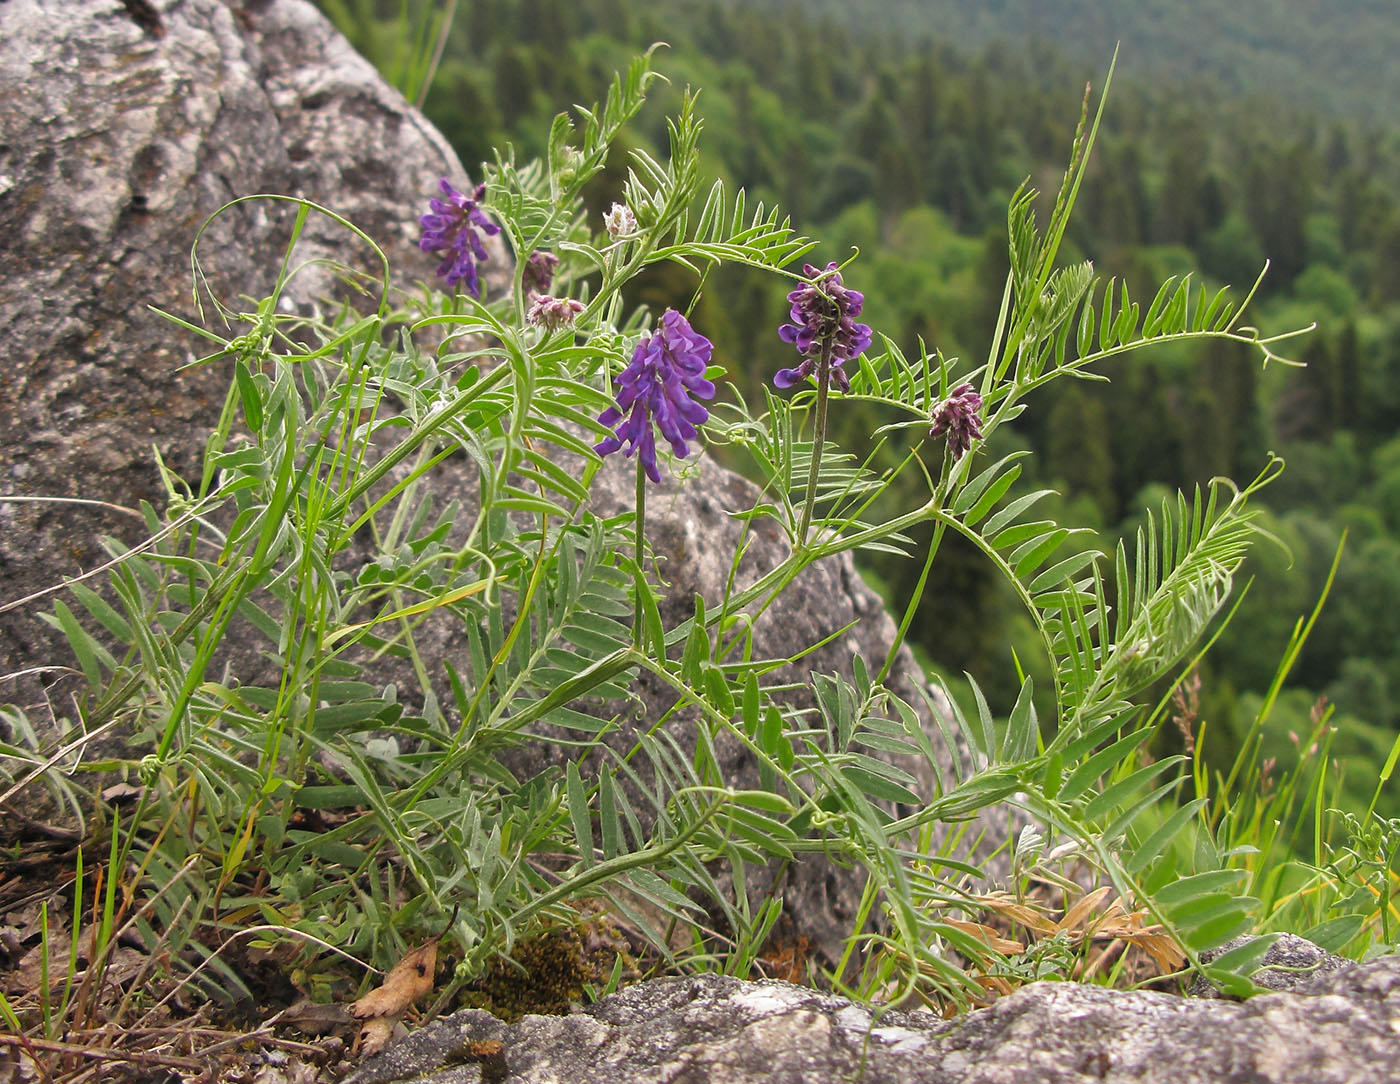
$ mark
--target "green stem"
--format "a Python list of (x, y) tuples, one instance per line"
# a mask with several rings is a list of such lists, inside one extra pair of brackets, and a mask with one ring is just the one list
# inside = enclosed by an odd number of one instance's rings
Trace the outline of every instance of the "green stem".
[(946, 526), (941, 522), (937, 522), (934, 528), (920, 575), (905, 610), (882, 667), (876, 679), (876, 684), (882, 684), (887, 678), (923, 595), (934, 558), (939, 548)]
[(827, 421), (831, 362), (834, 349), (834, 335), (823, 340), (817, 366), (818, 389), (817, 408), (809, 472), (802, 514), (795, 540), (798, 548), (805, 548), (809, 526), (815, 501)]
[(641, 594), (644, 589), (645, 525), (645, 508), (646, 478), (643, 465), (639, 454), (636, 469), (634, 529), (635, 537), (635, 560), (639, 578), (636, 583), (636, 597), (634, 611), (633, 645), (640, 652), (643, 642), (643, 623), (644, 603)]

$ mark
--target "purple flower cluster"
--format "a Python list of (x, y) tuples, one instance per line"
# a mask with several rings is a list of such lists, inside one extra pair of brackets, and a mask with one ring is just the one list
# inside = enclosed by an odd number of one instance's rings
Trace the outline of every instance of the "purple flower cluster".
[(785, 342), (793, 344), (805, 358), (799, 366), (780, 370), (774, 377), (775, 386), (788, 389), (811, 376), (825, 348), (829, 347), (830, 378), (842, 392), (849, 391), (849, 379), (841, 367), (843, 362), (857, 357), (871, 344), (872, 334), (869, 326), (855, 321), (863, 306), (864, 294), (844, 287), (836, 263), (831, 261), (824, 272), (810, 264), (803, 265), (803, 273), (810, 280), (787, 295), (791, 307), (789, 317), (791, 322), (780, 327), (779, 336)]
[(680, 312), (668, 309), (662, 316), (658, 330), (640, 340), (628, 365), (618, 379), (617, 405), (604, 411), (598, 423), (616, 431), (593, 447), (602, 456), (627, 446), (627, 458), (640, 450), (640, 461), (652, 482), (659, 482), (653, 421), (678, 457), (685, 458), (690, 451), (687, 442), (698, 435), (696, 427), (709, 419), (708, 410), (694, 399), (713, 399), (716, 386), (703, 376), (712, 354), (712, 342), (695, 331)]
[(421, 216), (423, 231), (419, 246), (423, 251), (445, 253), (444, 259), (436, 271), (450, 290), (461, 281), (475, 298), (481, 296), (475, 261), (486, 261), (488, 256), (477, 230), (491, 237), (500, 232), (500, 227), (489, 220), (479, 206), (485, 195), (485, 184), (478, 185), (470, 197), (458, 191), (444, 177), (440, 182), (440, 189), (447, 199), (430, 198), (430, 213)]
[(970, 383), (964, 383), (951, 390), (949, 396), (938, 404), (932, 412), (930, 437), (946, 436), (949, 448), (955, 461), (961, 458), (970, 448), (972, 441), (982, 439), (981, 419), (978, 413), (983, 405), (983, 400)]
[(522, 274), (522, 286), (527, 298), (533, 294), (547, 295), (552, 285), (555, 272), (560, 258), (551, 252), (535, 250), (528, 255)]

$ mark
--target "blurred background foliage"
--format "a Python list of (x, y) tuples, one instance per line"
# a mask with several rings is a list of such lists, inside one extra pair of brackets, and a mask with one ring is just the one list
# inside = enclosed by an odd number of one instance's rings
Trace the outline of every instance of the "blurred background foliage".
[[(1389, 107), (1400, 93), (1400, 12), (1390, 0), (1249, 0), (1224, 7), (1201, 0), (1123, 0), (1106, 6), (1024, 0), (535, 0), (319, 0), (357, 47), (388, 73), (405, 72), (398, 29), (405, 17), (429, 36), (454, 8), (424, 109), (472, 170), (498, 146), (537, 156), (554, 112), (592, 99), (633, 54), (660, 40), (670, 45), (656, 65), (670, 80), (629, 135), (643, 146), (665, 146), (664, 122), (687, 85), (701, 88), (705, 160), (716, 174), (790, 213), (798, 229), (823, 240), (821, 261), (862, 253), (845, 280), (867, 296), (864, 318), (912, 355), (923, 346), (974, 365), (987, 352), (1007, 270), (1005, 205), (1024, 177), (1045, 193), (1056, 191), (1087, 81), (1100, 85), (1116, 40), (1123, 42), (1111, 103), (1065, 250), (1149, 299), (1165, 277), (1190, 273), (1212, 288), (1228, 282), (1243, 294), (1269, 259), (1253, 320), (1266, 331), (1319, 322), (1292, 353), (1307, 369), (1260, 368), (1246, 352), (1218, 344), (1153, 351), (1106, 372), (1111, 382), (1057, 381), (1032, 403), (1016, 434), (1034, 452), (1020, 486), (1059, 490), (1056, 518), (1093, 527), (1107, 550), (1170, 490), (1224, 475), (1248, 482), (1274, 450), (1289, 464), (1281, 480), (1262, 493), (1281, 547), (1262, 546), (1245, 568), (1250, 590), (1201, 671), (1200, 700), (1181, 725), (1206, 731), (1206, 765), (1229, 766), (1256, 716), (1296, 621), (1314, 606), (1345, 531), (1347, 546), (1328, 602), (1284, 693), (1268, 713), (1262, 751), (1285, 765), (1303, 756), (1323, 697), (1331, 708), (1336, 803), (1365, 809), (1400, 724), (1400, 129)], [(946, 675), (973, 672), (998, 711), (1008, 711), (1018, 689), (1013, 654), (1033, 674), (1040, 665), (1026, 616), (977, 555), (947, 541), (910, 637), (926, 665)], [(692, 315), (750, 402), (791, 353), (774, 333), (785, 311), (784, 284), (738, 270), (709, 277)], [(678, 267), (641, 283), (636, 301), (689, 305), (695, 280)], [(869, 560), (865, 572), (891, 599), (908, 598), (920, 561)], [(883, 419), (853, 410), (836, 419), (836, 440), (860, 449)], [(627, 164), (624, 148), (589, 198), (596, 213), (619, 197)], [(1168, 727), (1157, 752), (1177, 751), (1185, 736)], [(1400, 800), (1383, 792), (1377, 809), (1398, 816)]]

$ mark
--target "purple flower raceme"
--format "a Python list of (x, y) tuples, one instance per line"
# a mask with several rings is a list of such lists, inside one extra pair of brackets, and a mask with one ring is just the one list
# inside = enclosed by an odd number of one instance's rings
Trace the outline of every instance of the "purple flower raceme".
[(972, 441), (982, 439), (981, 419), (978, 413), (983, 405), (983, 399), (970, 383), (963, 383), (951, 390), (948, 396), (937, 405), (932, 412), (930, 436), (935, 438), (944, 436), (955, 461), (961, 458), (970, 448)]
[(580, 301), (570, 298), (558, 298), (546, 295), (541, 296), (537, 295), (527, 311), (526, 318), (529, 324), (552, 331), (565, 327), (572, 327), (578, 314), (583, 312), (585, 307)]
[(522, 274), (522, 285), (527, 297), (533, 294), (543, 295), (548, 293), (552, 285), (555, 271), (559, 262), (558, 256), (547, 251), (535, 250), (528, 255)]
[(458, 191), (444, 177), (440, 182), (440, 189), (447, 199), (430, 198), (430, 213), (421, 216), (423, 231), (419, 246), (423, 251), (443, 253), (445, 257), (436, 272), (451, 290), (461, 281), (474, 297), (481, 296), (475, 261), (487, 261), (488, 256), (477, 230), (491, 237), (500, 232), (500, 227), (489, 220), (479, 206), (485, 195), (485, 184), (477, 185), (470, 197)]
[(812, 376), (825, 347), (829, 349), (830, 378), (842, 392), (849, 391), (849, 379), (841, 367), (843, 362), (857, 357), (871, 344), (872, 334), (869, 326), (855, 321), (863, 306), (863, 294), (844, 287), (836, 263), (831, 261), (824, 272), (809, 263), (803, 266), (803, 274), (810, 280), (786, 296), (791, 304), (789, 317), (791, 322), (780, 327), (779, 336), (785, 342), (793, 344), (805, 359), (795, 368), (780, 369), (773, 379), (778, 388), (789, 388)]
[(706, 421), (710, 414), (696, 399), (713, 399), (716, 386), (703, 376), (712, 354), (712, 342), (695, 331), (680, 311), (666, 310), (656, 331), (640, 340), (628, 365), (618, 379), (617, 405), (604, 411), (598, 423), (615, 431), (593, 448), (603, 456), (629, 445), (625, 453), (629, 458), (639, 450), (641, 463), (652, 482), (659, 482), (653, 422), (678, 457), (685, 458), (690, 450), (687, 442), (699, 436), (696, 427)]

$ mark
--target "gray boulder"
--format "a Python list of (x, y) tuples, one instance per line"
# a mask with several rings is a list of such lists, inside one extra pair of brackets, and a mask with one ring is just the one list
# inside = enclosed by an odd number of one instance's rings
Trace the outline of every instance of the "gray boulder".
[(845, 999), (777, 982), (746, 983), (718, 976), (656, 980), (630, 988), (567, 1017), (528, 1016), (509, 1026), (478, 1010), (461, 1011), (391, 1046), (348, 1077), (344, 1084), (471, 1084), (483, 1080), (511, 1084), (599, 1084), (704, 1081), (714, 1084), (811, 1084), (856, 1080), (866, 1084), (1219, 1084), (1228, 1080), (1264, 1084), (1356, 1084), (1400, 1080), (1400, 958), (1388, 957), (1316, 977), (1293, 991), (1263, 994), (1242, 1003), (1061, 983), (1040, 982), (949, 1021), (927, 1012), (875, 1011)]
[[(465, 184), (462, 167), (442, 137), (304, 0), (229, 5), (221, 0), (190, 0), (145, 21), (110, 0), (6, 0), (0, 14), (0, 284), (0, 495), (0, 605), (28, 596), (101, 561), (97, 536), (110, 533), (130, 545), (146, 537), (137, 502), (165, 503), (153, 452), (186, 478), (194, 474), (231, 378), (226, 364), (181, 368), (209, 351), (207, 343), (149, 310), (153, 306), (200, 324), (192, 302), (191, 247), (198, 229), (223, 203), (258, 192), (297, 195), (328, 206), (360, 226), (382, 246), (404, 286), (432, 276), (437, 259), (418, 250), (416, 214), (442, 175)], [(259, 200), (219, 217), (199, 245), (200, 266), (216, 296), (238, 311), (272, 290), (294, 212)], [(72, 662), (67, 646), (26, 606), (0, 613), (0, 674)], [(369, 249), (327, 218), (312, 215), (298, 250), (300, 261), (329, 256), (374, 274), (378, 269)], [(286, 300), (301, 307), (342, 290), (327, 270), (315, 267), (293, 278)], [(26, 706), (43, 714), (45, 701), (30, 685)]]

